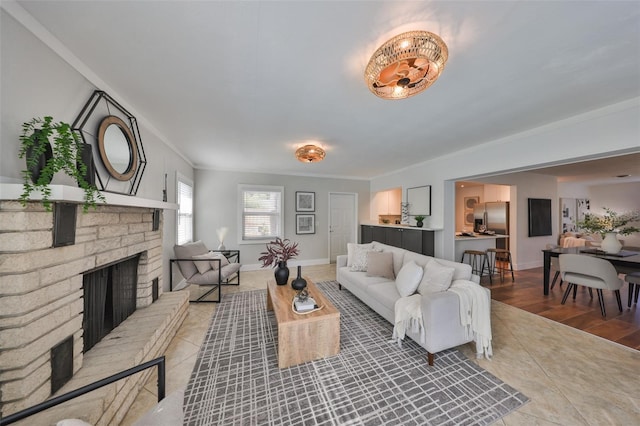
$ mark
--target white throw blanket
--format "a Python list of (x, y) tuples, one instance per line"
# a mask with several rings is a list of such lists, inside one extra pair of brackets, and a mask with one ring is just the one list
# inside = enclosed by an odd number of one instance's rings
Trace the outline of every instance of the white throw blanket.
[(415, 294), (408, 297), (400, 297), (395, 303), (394, 312), (395, 310), (394, 327), (392, 337), (392, 341), (396, 342), (400, 348), (404, 338), (408, 330), (415, 333), (420, 333), (421, 344), (425, 342), (423, 319), (421, 308), (421, 300), (422, 296), (419, 294)]
[(477, 357), (481, 358), (483, 354), (489, 360), (492, 355), (492, 340), (490, 310), (491, 299), (488, 291), (479, 285), (470, 281), (462, 280), (455, 280), (452, 284), (449, 290), (457, 294), (460, 301), (460, 319), (468, 334), (468, 338), (472, 338), (476, 343), (476, 349)]

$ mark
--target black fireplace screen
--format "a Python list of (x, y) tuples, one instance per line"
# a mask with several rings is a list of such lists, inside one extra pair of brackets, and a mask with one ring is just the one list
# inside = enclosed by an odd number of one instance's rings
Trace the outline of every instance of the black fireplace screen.
[(83, 339), (84, 347), (82, 351), (86, 352), (91, 348), (135, 311), (136, 307), (137, 275), (139, 255), (85, 274), (83, 278), (84, 302), (84, 313), (83, 324), (84, 334)]

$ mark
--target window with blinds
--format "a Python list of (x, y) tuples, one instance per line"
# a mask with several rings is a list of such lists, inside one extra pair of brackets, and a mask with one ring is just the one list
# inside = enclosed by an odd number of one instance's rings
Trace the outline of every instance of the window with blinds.
[(241, 230), (240, 242), (259, 242), (263, 240), (271, 240), (283, 234), (283, 214), (282, 210), (284, 194), (284, 187), (280, 187), (256, 185), (239, 185), (239, 210), (241, 213), (239, 230)]
[(192, 241), (193, 237), (193, 183), (187, 179), (179, 175), (178, 174), (177, 183), (177, 196), (176, 198), (178, 203), (177, 220), (177, 233), (176, 242), (180, 245)]

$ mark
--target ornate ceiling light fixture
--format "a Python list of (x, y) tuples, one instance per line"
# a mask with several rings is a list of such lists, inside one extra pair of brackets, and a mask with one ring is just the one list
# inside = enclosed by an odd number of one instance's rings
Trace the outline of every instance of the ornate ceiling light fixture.
[(318, 162), (324, 159), (325, 155), (325, 151), (320, 147), (312, 144), (308, 144), (301, 147), (296, 150), (295, 155), (298, 160), (302, 162), (308, 163), (313, 162)]
[(425, 31), (410, 31), (398, 35), (385, 42), (372, 56), (365, 70), (365, 80), (369, 88), (376, 96), (386, 99), (401, 99), (409, 97), (421, 92), (434, 83), (443, 71), (448, 57), (448, 48), (442, 39), (436, 34)]

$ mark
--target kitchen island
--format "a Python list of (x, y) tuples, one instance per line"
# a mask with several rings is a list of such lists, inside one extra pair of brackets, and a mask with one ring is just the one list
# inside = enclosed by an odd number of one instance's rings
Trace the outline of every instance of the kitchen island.
[[(462, 258), (462, 255), (465, 250), (475, 250), (484, 251), (490, 248), (497, 248), (497, 240), (509, 238), (509, 235), (494, 234), (496, 235), (487, 235), (474, 233), (473, 236), (468, 236), (456, 235), (455, 240), (455, 260), (459, 262)], [(508, 243), (504, 245), (508, 248)]]

